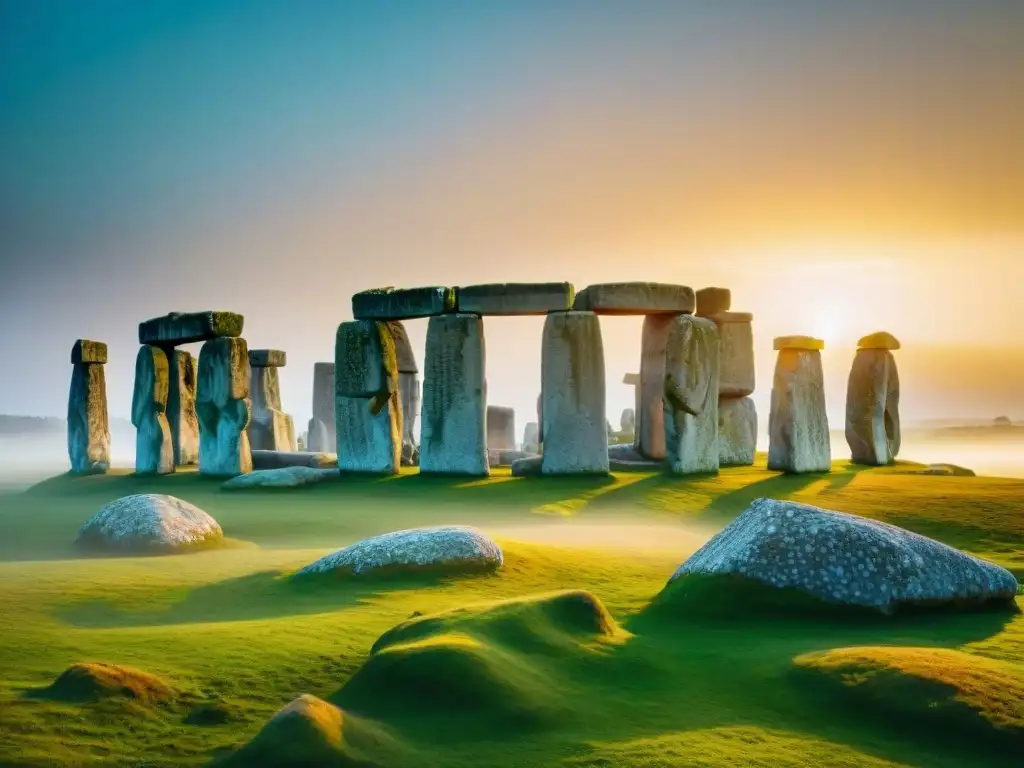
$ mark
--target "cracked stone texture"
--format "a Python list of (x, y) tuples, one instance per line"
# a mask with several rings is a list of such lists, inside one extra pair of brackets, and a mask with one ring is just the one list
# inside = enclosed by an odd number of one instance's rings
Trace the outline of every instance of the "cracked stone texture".
[(294, 424), (291, 416), (281, 410), (280, 380), (278, 367), (252, 366), (252, 357), (250, 353), (250, 378), (251, 419), (247, 429), (251, 450), (295, 451), (296, 447)]
[(246, 430), (251, 416), (251, 404), (249, 398), (250, 369), (245, 339), (237, 338), (217, 338), (204, 343), (199, 355), (196, 409), (200, 427), (200, 445), (199, 470), (201, 474), (215, 476), (232, 476), (252, 471), (251, 448)]
[(139, 350), (136, 361), (134, 389), (132, 403), (132, 423), (137, 430), (135, 472), (142, 474), (167, 474), (173, 472), (175, 468), (171, 434), (166, 412), (169, 388), (169, 366), (166, 353), (158, 347), (144, 345)]
[(236, 313), (221, 311), (205, 311), (196, 313), (181, 313), (173, 312), (166, 315), (141, 322), (138, 329), (139, 344), (150, 344), (162, 346), (170, 346), (198, 342), (220, 337), (240, 337), (244, 326), (244, 317)]
[[(106, 344), (79, 339), (72, 351), (73, 367), (68, 400), (67, 435), (70, 471), (76, 474), (97, 474), (106, 472), (110, 466), (110, 437), (104, 366), (99, 362), (80, 362), (84, 360), (106, 360)], [(103, 354), (99, 355), (97, 345), (101, 345)]]
[(199, 457), (199, 426), (195, 405), (198, 375), (198, 361), (189, 352), (172, 348), (166, 351), (168, 357), (169, 377), (167, 412), (175, 464), (179, 466), (197, 465)]
[(756, 447), (758, 421), (755, 403), (750, 397), (738, 398), (728, 398), (720, 397), (718, 405), (719, 409), (719, 462), (721, 466), (751, 466), (754, 462)]
[(750, 313), (722, 312), (708, 317), (718, 326), (721, 352), (719, 394), (728, 397), (746, 397), (755, 391), (755, 359), (751, 317)]
[(666, 442), (666, 459), (671, 472), (678, 474), (713, 473), (719, 471), (718, 404), (719, 374), (719, 336), (717, 326), (711, 320), (690, 316), (678, 316), (672, 319), (667, 342), (664, 399)]
[(577, 293), (572, 308), (578, 311), (591, 311), (600, 314), (640, 315), (659, 314), (693, 314), (696, 301), (693, 289), (682, 285), (648, 282), (622, 282), (590, 285)]
[(639, 406), (634, 427), (635, 445), (640, 454), (648, 459), (663, 460), (666, 456), (664, 404), (666, 349), (674, 315), (649, 315), (644, 318), (641, 340), (641, 365), (637, 390)]
[(313, 367), (312, 417), (308, 425), (307, 450), (335, 453), (337, 449), (336, 433), (335, 386), (335, 364), (331, 362), (316, 362)]
[(217, 543), (223, 539), (222, 529), (214, 518), (194, 505), (173, 496), (158, 494), (137, 494), (119, 498), (104, 506), (83, 525), (78, 534), (77, 543), (95, 549), (132, 552), (144, 551), (166, 553), (186, 550)]
[(419, 571), (439, 569), (448, 572), (474, 573), (495, 570), (503, 564), (503, 554), (498, 544), (476, 528), (465, 526), (443, 526), (439, 527), (410, 529), (385, 534), (360, 541), (324, 557), (299, 570), (296, 575), (304, 575), (334, 571), (356, 575), (371, 574), (376, 571)]
[(354, 294), (352, 298), (353, 317), (359, 320), (398, 320), (428, 317), (454, 311), (456, 306), (456, 289), (440, 286), (431, 286), (406, 289), (396, 289), (392, 287), (373, 289)]
[(487, 445), (489, 450), (503, 451), (516, 449), (515, 422), (515, 412), (513, 408), (493, 405), (488, 405), (486, 411)]
[(486, 354), (483, 320), (477, 315), (459, 313), (430, 318), (428, 325), (425, 359), (420, 454), (421, 472), (483, 476), (489, 475), (487, 455), (485, 364)]
[(313, 484), (341, 477), (338, 468), (317, 468), (305, 466), (290, 466), (271, 469), (263, 469), (229, 479), (220, 486), (226, 490), (232, 490), (262, 487), (280, 488), (289, 487), (298, 487)]
[(597, 314), (587, 311), (549, 313), (545, 321), (542, 346), (542, 437), (544, 447), (541, 472), (546, 475), (575, 474), (607, 474), (609, 470), (606, 412), (605, 363), (600, 323)]
[(106, 364), (108, 357), (107, 343), (84, 339), (78, 339), (72, 347), (70, 363), (74, 364), (83, 363), (89, 363)]
[(819, 350), (800, 347), (779, 350), (774, 376), (769, 419), (769, 444), (768, 469), (794, 474), (831, 471), (830, 439), (823, 380), (821, 354)]
[(486, 284), (458, 287), (457, 292), (458, 309), (460, 312), (484, 315), (539, 315), (554, 311), (568, 311), (572, 306), (575, 295), (574, 286), (568, 282), (552, 283), (520, 283)]
[(867, 348), (857, 350), (848, 380), (845, 433), (853, 462), (858, 464), (879, 466), (893, 463), (899, 451), (901, 439), (899, 407), (900, 386), (895, 358), (889, 350), (880, 348)]
[(762, 498), (753, 502), (749, 508), (687, 560), (669, 581), (690, 574), (735, 574), (779, 588), (795, 588), (827, 602), (873, 608), (889, 614), (902, 605), (954, 604), (965, 608), (989, 601), (1013, 602), (1018, 583), (1010, 571), (933, 540), (891, 525), (799, 503)]

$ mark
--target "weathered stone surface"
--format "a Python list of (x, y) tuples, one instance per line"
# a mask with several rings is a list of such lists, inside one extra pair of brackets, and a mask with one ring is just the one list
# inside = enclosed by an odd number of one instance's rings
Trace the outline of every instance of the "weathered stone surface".
[(483, 322), (479, 316), (459, 313), (431, 318), (428, 324), (423, 395), (420, 456), (420, 471), (430, 473), (488, 475), (486, 422), (485, 345)]
[(281, 410), (280, 380), (277, 367), (252, 367), (252, 355), (250, 352), (250, 380), (251, 418), (247, 430), (251, 449), (279, 451), (295, 451), (294, 425), (290, 416)]
[(486, 284), (461, 287), (457, 289), (458, 311), (483, 315), (534, 315), (545, 314), (552, 311), (568, 311), (572, 306), (575, 295), (574, 286), (570, 283), (556, 283), (520, 283)]
[(79, 531), (76, 544), (93, 549), (129, 552), (148, 552), (161, 553), (183, 551), (216, 545), (223, 541), (223, 533), (218, 523), (207, 513), (191, 504), (175, 497), (161, 494), (140, 494), (122, 497), (107, 504), (88, 520)]
[(614, 472), (645, 472), (660, 471), (664, 469), (665, 461), (647, 459), (639, 453), (633, 445), (627, 444), (618, 444), (608, 446), (609, 464), (610, 470)]
[[(337, 450), (336, 439), (331, 438), (328, 429), (328, 425), (316, 418), (312, 418), (309, 422), (305, 450), (313, 452), (328, 452), (333, 453)], [(335, 428), (330, 430), (336, 434), (335, 420), (332, 419), (330, 426)]]
[(314, 364), (313, 375), (312, 415), (308, 427), (307, 449), (311, 451), (321, 451), (333, 453), (337, 451), (336, 436), (335, 385), (335, 364), (331, 362), (319, 362)]
[(531, 458), (539, 455), (535, 452), (514, 449), (488, 449), (488, 462), (490, 468), (499, 467), (511, 467), (515, 462), (525, 458)]
[(543, 444), (543, 395), (539, 393), (537, 400), (537, 408), (538, 440), (538, 444)]
[(296, 466), (318, 468), (328, 468), (337, 467), (337, 456), (332, 452), (284, 451), (253, 450), (251, 453), (253, 470), (276, 469)]
[(606, 474), (609, 470), (607, 448), (605, 371), (604, 351), (599, 319), (593, 312), (572, 311), (548, 314), (544, 327), (542, 353), (542, 432), (544, 444), (542, 474)]
[(768, 468), (789, 473), (824, 472), (831, 470), (830, 438), (825, 399), (821, 353), (815, 349), (797, 348), (784, 348), (779, 353), (775, 370), (769, 418), (769, 445)]
[(857, 350), (848, 380), (845, 433), (853, 461), (859, 464), (880, 466), (892, 463), (899, 452), (901, 437), (899, 406), (900, 386), (895, 358), (888, 349), (866, 348)]
[(399, 471), (401, 459), (402, 415), (397, 393), (392, 392), (386, 399), (352, 398), (339, 395), (336, 402), (336, 417), (338, 466), (342, 471), (362, 473), (395, 474)]
[(824, 349), (824, 341), (813, 337), (796, 335), (798, 336), (786, 336), (776, 337), (773, 342), (773, 348), (775, 351), (788, 350), (796, 350), (819, 351)]
[(525, 425), (523, 437), (523, 451), (530, 454), (538, 454), (540, 449), (539, 432), (539, 427), (538, 422), (530, 421)]
[(900, 342), (891, 334), (887, 332), (881, 331), (862, 337), (858, 342), (858, 349), (895, 350), (899, 350), (901, 346)]
[(335, 354), (336, 397), (360, 398), (383, 397), (397, 391), (398, 378), (397, 361), (394, 340), (387, 323), (368, 320), (359, 320), (341, 323), (337, 331)]
[(793, 502), (759, 498), (741, 515), (694, 554), (674, 573), (672, 580), (692, 574), (707, 575), (737, 575), (779, 588), (795, 588), (829, 603), (864, 607), (890, 613), (905, 605), (951, 605), (968, 608), (993, 601), (1010, 604), (1016, 595), (1017, 581), (1009, 571), (925, 537), (888, 524)]
[(420, 453), (418, 445), (403, 443), (401, 454), (401, 465), (406, 467), (419, 466), (420, 460)]
[(672, 321), (667, 340), (664, 391), (664, 417), (666, 448), (666, 460), (671, 471), (678, 474), (712, 473), (719, 471), (718, 415), (719, 364), (720, 360), (718, 327), (710, 320), (689, 316), (676, 316)]
[(341, 472), (336, 468), (315, 468), (307, 466), (290, 466), (273, 469), (255, 470), (247, 474), (237, 476), (226, 481), (221, 487), (226, 490), (233, 490), (255, 488), (287, 488), (303, 486), (339, 478)]
[(201, 474), (216, 476), (232, 476), (252, 471), (251, 450), (246, 429), (252, 416), (249, 398), (250, 369), (245, 339), (236, 338), (215, 338), (204, 343), (199, 355), (196, 410), (200, 428), (200, 445), (199, 470)]
[(171, 346), (209, 340), (220, 337), (240, 337), (244, 326), (244, 317), (236, 313), (220, 311), (205, 311), (196, 313), (173, 313), (141, 322), (138, 331), (140, 344), (149, 344), (163, 346)]
[(388, 325), (395, 347), (397, 370), (399, 374), (404, 373), (417, 374), (419, 370), (414, 351), (403, 323), (399, 321), (390, 321)]
[(486, 411), (487, 445), (489, 450), (516, 450), (515, 427), (515, 413), (513, 408), (492, 405), (488, 405)]
[(401, 571), (418, 572), (438, 570), (449, 573), (474, 573), (497, 570), (503, 563), (502, 551), (494, 541), (477, 529), (466, 526), (444, 526), (440, 527), (410, 529), (385, 534), (360, 541), (324, 557), (298, 571), (299, 576), (333, 571), (340, 574), (367, 575), (375, 573)]
[(721, 466), (751, 466), (754, 462), (756, 447), (758, 420), (755, 403), (750, 397), (736, 398), (719, 397), (719, 462)]
[(454, 311), (456, 306), (455, 289), (439, 286), (406, 289), (384, 288), (369, 290), (354, 294), (352, 298), (353, 317), (359, 320), (397, 320), (427, 317)]
[[(106, 472), (110, 466), (110, 437), (104, 366), (99, 362), (82, 362), (82, 360), (106, 360), (106, 344), (79, 339), (72, 354), (73, 367), (68, 400), (67, 434), (70, 471), (75, 474), (94, 474)], [(97, 352), (97, 344), (103, 347), (102, 355)]]
[(529, 477), (541, 475), (542, 465), (542, 456), (530, 456), (514, 461), (511, 467), (511, 473), (513, 477)]
[(169, 380), (167, 410), (167, 415), (171, 436), (174, 460), (176, 466), (197, 465), (199, 456), (199, 425), (195, 406), (198, 375), (198, 361), (187, 351), (175, 349), (167, 350), (169, 370)]
[(419, 416), (421, 404), (421, 385), (418, 373), (400, 373), (398, 378), (399, 398), (402, 409), (403, 433), (402, 438), (403, 446), (407, 446), (411, 452), (414, 448), (418, 454), (418, 442), (416, 430), (416, 424)]
[(166, 354), (162, 349), (151, 346), (142, 346), (137, 354), (132, 407), (132, 424), (137, 428), (136, 455), (136, 472), (142, 474), (164, 474), (173, 472), (175, 468), (171, 435), (166, 413), (169, 387), (169, 368)]
[(286, 351), (273, 349), (257, 349), (248, 351), (249, 363), (251, 368), (260, 367), (286, 367), (287, 359)]
[(611, 315), (688, 314), (693, 313), (695, 306), (695, 295), (693, 289), (687, 286), (671, 284), (646, 282), (592, 284), (576, 294), (573, 309)]
[(638, 388), (639, 400), (635, 430), (635, 446), (641, 455), (648, 459), (663, 460), (666, 456), (664, 403), (666, 348), (669, 334), (675, 315), (650, 315), (645, 317), (642, 327), (640, 381)]
[(620, 415), (620, 430), (626, 434), (633, 434), (635, 431), (636, 423), (635, 410), (632, 408), (625, 408)]
[(728, 312), (731, 308), (731, 293), (730, 289), (718, 287), (706, 287), (696, 291), (696, 312), (699, 316), (706, 317), (723, 312)]
[(755, 388), (754, 346), (752, 328), (752, 317), (749, 313), (723, 312), (707, 317), (718, 326), (720, 342), (720, 395), (733, 398), (744, 397), (753, 393)]
[(78, 339), (72, 347), (70, 363), (75, 364), (83, 363), (90, 364), (106, 364), (108, 357), (107, 343), (83, 339)]

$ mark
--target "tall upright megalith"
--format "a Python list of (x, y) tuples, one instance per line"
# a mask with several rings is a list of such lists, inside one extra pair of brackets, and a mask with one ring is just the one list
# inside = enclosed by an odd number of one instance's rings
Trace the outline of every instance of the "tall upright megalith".
[(420, 454), (420, 470), (425, 473), (485, 476), (489, 474), (486, 425), (485, 344), (483, 322), (481, 316), (465, 313), (431, 316), (428, 325), (425, 357)]
[(247, 345), (244, 339), (235, 337), (218, 337), (206, 341), (201, 348), (198, 367), (198, 382), (196, 407), (200, 428), (200, 445), (199, 470), (201, 474), (215, 476), (234, 476), (252, 471), (251, 448), (246, 430), (251, 416), (251, 404), (249, 398), (250, 368)]
[(195, 407), (198, 372), (197, 360), (187, 351), (170, 347), (164, 350), (167, 355), (169, 368), (169, 379), (167, 413), (172, 442), (175, 466), (195, 465), (198, 463), (199, 447), (199, 427)]
[(720, 452), (720, 464), (724, 466), (752, 465), (754, 461), (757, 435), (757, 416), (755, 404), (749, 397), (755, 389), (755, 371), (752, 314), (730, 311), (731, 293), (725, 288), (707, 288), (698, 291), (698, 314), (714, 322), (718, 328), (720, 341), (719, 428)]
[(248, 351), (251, 376), (249, 389), (252, 413), (247, 429), (251, 450), (295, 451), (296, 447), (294, 423), (291, 417), (282, 410), (278, 369), (286, 365), (286, 354), (283, 350), (262, 349)]
[(306, 447), (307, 451), (333, 453), (337, 450), (336, 439), (335, 376), (335, 362), (316, 362), (313, 369), (312, 416), (308, 425), (308, 437)]
[(669, 332), (676, 315), (645, 315), (642, 327), (640, 381), (638, 388), (639, 400), (639, 412), (635, 412), (634, 441), (638, 451), (648, 459), (657, 460), (666, 459), (664, 407), (663, 399), (666, 368), (666, 348)]
[(395, 342), (387, 322), (372, 320), (357, 320), (341, 323), (337, 331), (335, 353), (335, 401), (337, 456), (339, 469), (348, 472), (394, 474), (400, 469), (402, 437), (402, 415), (398, 389), (398, 375)]
[(78, 339), (71, 350), (71, 362), (73, 366), (68, 402), (67, 435), (71, 472), (75, 474), (97, 474), (106, 472), (110, 465), (110, 437), (104, 366), (107, 361), (107, 344), (100, 342)]
[(175, 470), (172, 440), (166, 413), (169, 383), (169, 367), (166, 353), (159, 347), (144, 345), (139, 350), (136, 361), (135, 378), (132, 405), (132, 423), (137, 430), (135, 470), (140, 474), (168, 474)]
[(719, 425), (718, 402), (720, 355), (718, 329), (711, 320), (681, 314), (673, 319), (667, 335), (664, 389), (666, 460), (671, 471), (678, 474), (713, 473), (719, 471), (719, 450), (718, 435)]
[(513, 408), (493, 405), (488, 405), (486, 410), (487, 444), (489, 450), (516, 450), (515, 422), (515, 413)]
[(599, 319), (595, 311), (573, 311), (548, 313), (545, 323), (542, 346), (542, 430), (544, 448), (541, 469), (542, 474), (605, 474), (609, 472), (604, 351)]
[(825, 347), (822, 340), (804, 336), (790, 336), (775, 338), (774, 349), (779, 352), (775, 369), (769, 418), (769, 446), (768, 469), (794, 474), (829, 471), (831, 467), (830, 438), (825, 399), (821, 350)]
[(845, 432), (853, 463), (878, 466), (893, 463), (899, 451), (901, 439), (899, 407), (900, 388), (898, 372), (893, 351), (900, 349), (900, 343), (890, 333), (878, 332), (860, 339), (848, 381)]
[(415, 429), (419, 414), (421, 402), (421, 389), (418, 364), (404, 325), (401, 321), (390, 321), (389, 325), (395, 345), (398, 379), (399, 402), (402, 410), (402, 449), (403, 463), (411, 465), (418, 454), (418, 442)]

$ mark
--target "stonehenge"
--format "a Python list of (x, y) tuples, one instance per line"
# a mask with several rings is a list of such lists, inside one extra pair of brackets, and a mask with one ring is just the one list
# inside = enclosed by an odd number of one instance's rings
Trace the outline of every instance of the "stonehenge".
[(316, 362), (313, 369), (312, 415), (308, 425), (306, 447), (307, 451), (336, 453), (335, 382), (335, 362)]
[(500, 406), (488, 405), (486, 412), (487, 445), (489, 450), (516, 450), (514, 409)]
[(825, 343), (819, 339), (803, 336), (776, 337), (773, 347), (778, 353), (774, 376), (769, 419), (769, 444), (768, 469), (794, 474), (825, 472), (831, 470), (831, 456), (829, 428), (826, 410), (821, 352)]
[(720, 349), (718, 328), (711, 320), (687, 315), (680, 315), (672, 319), (667, 336), (664, 387), (664, 420), (666, 459), (671, 472), (679, 474), (712, 473), (719, 471), (719, 421), (718, 406)]
[(196, 407), (200, 430), (199, 473), (213, 476), (230, 476), (252, 472), (252, 460), (248, 434), (246, 430), (251, 418), (251, 403), (249, 398), (250, 368), (247, 345), (244, 339), (236, 337), (217, 337), (204, 342), (199, 355)]
[(107, 361), (107, 344), (79, 338), (73, 345), (70, 358), (73, 368), (68, 400), (67, 434), (70, 465), (72, 474), (103, 474), (110, 468), (110, 436), (104, 367)]
[(136, 358), (135, 379), (132, 403), (131, 420), (137, 430), (135, 471), (139, 474), (169, 474), (175, 469), (173, 448), (170, 429), (166, 414), (169, 384), (169, 366), (166, 352), (160, 347), (146, 345), (140, 348)]
[(849, 376), (847, 391), (845, 433), (853, 463), (880, 466), (893, 463), (899, 451), (901, 441), (899, 407), (900, 392), (898, 371), (892, 351), (900, 349), (900, 344), (890, 333), (878, 332), (860, 339)]
[(296, 451), (295, 429), (292, 418), (282, 410), (278, 369), (286, 365), (286, 354), (283, 350), (261, 349), (247, 352), (251, 375), (249, 389), (251, 401), (251, 417), (247, 430), (251, 450)]

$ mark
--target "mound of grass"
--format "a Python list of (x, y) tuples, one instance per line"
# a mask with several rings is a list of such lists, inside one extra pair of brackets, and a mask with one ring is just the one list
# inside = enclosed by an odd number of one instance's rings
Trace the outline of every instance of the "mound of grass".
[(36, 697), (68, 702), (90, 702), (114, 698), (132, 699), (146, 704), (161, 704), (173, 701), (180, 695), (177, 690), (159, 677), (131, 667), (92, 662), (74, 664), (66, 670), (49, 686), (34, 693)]
[(852, 701), (886, 718), (925, 732), (950, 732), (1024, 745), (1024, 669), (1021, 665), (949, 649), (906, 647), (851, 647), (801, 655), (794, 659), (795, 668), (805, 680), (813, 680), (834, 691), (839, 690), (850, 696)]
[(248, 768), (253, 765), (268, 768), (381, 768), (385, 766), (409, 765), (405, 747), (380, 725), (351, 715), (323, 700), (308, 694), (303, 694), (278, 712), (249, 743), (236, 752), (216, 763), (219, 768)]

